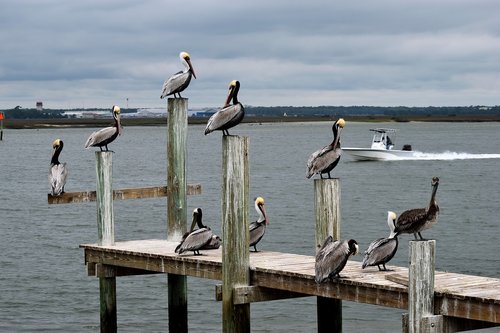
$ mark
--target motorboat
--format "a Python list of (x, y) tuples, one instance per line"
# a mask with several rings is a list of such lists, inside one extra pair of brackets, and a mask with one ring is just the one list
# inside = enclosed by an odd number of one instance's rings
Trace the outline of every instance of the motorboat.
[(377, 161), (386, 160), (394, 160), (414, 157), (415, 153), (412, 149), (411, 145), (405, 144), (401, 150), (394, 149), (395, 145), (396, 129), (380, 128), (369, 129), (374, 132), (371, 147), (367, 148), (342, 147), (342, 150), (347, 153), (356, 160), (360, 161), (379, 160)]

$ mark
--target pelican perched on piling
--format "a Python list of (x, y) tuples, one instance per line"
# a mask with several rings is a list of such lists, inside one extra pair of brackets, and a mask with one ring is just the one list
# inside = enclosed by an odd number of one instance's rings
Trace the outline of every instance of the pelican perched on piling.
[(319, 173), (321, 178), (323, 178), (323, 174), (327, 173), (329, 178), (331, 178), (330, 173), (336, 166), (340, 159), (342, 151), (340, 145), (340, 138), (341, 132), (344, 126), (345, 126), (345, 122), (343, 118), (339, 118), (332, 126), (333, 135), (333, 139), (332, 143), (319, 150), (318, 150), (311, 154), (308, 160), (307, 165), (306, 177), (311, 178), (315, 174)]
[(188, 86), (191, 80), (192, 75), (196, 79), (194, 69), (191, 63), (190, 56), (187, 52), (180, 52), (179, 57), (185, 69), (174, 74), (167, 79), (164, 83), (162, 88), (162, 92), (160, 98), (162, 99), (168, 96), (173, 94), (175, 99), (177, 94), (179, 98), (183, 98), (181, 97), (180, 92), (184, 91)]
[(353, 239), (347, 240), (342, 240), (334, 241), (332, 236), (328, 236), (316, 255), (315, 260), (315, 279), (318, 284), (328, 279), (340, 278), (339, 274), (344, 268), (349, 257), (358, 253), (359, 249), (357, 242)]
[[(193, 217), (191, 227), (189, 232), (185, 233), (181, 242), (175, 249), (175, 253), (181, 254), (187, 251), (193, 251), (195, 255), (200, 255), (199, 250), (208, 244), (209, 244), (212, 239), (213, 233), (209, 227), (203, 225), (202, 220), (202, 212), (201, 208), (195, 208), (193, 211)], [(197, 224), (199, 229), (194, 230), (194, 229)]]
[(121, 110), (119, 106), (115, 105), (112, 108), (112, 112), (115, 122), (114, 126), (107, 127), (92, 133), (87, 140), (85, 146), (86, 150), (90, 147), (99, 147), (102, 152), (103, 150), (103, 145), (106, 151), (108, 151), (107, 145), (112, 142), (116, 139), (118, 135), (121, 135), (122, 129), (120, 121), (120, 114)]
[(416, 235), (420, 236), (420, 240), (424, 240), (421, 234), (422, 231), (431, 227), (438, 222), (439, 208), (436, 199), (436, 194), (439, 183), (439, 177), (432, 177), (431, 186), (432, 189), (430, 201), (426, 208), (419, 208), (407, 210), (400, 215), (396, 222), (394, 231), (399, 234), (403, 233), (414, 234), (415, 240), (419, 240)]
[(265, 233), (267, 224), (269, 224), (269, 222), (264, 204), (264, 199), (261, 197), (257, 197), (255, 200), (255, 209), (259, 215), (258, 221), (252, 222), (249, 226), (249, 246), (254, 248), (254, 252), (259, 252), (256, 248), (257, 243), (261, 240)]
[(238, 94), (240, 87), (240, 82), (236, 80), (232, 80), (229, 85), (229, 91), (223, 108), (218, 111), (209, 118), (205, 131), (205, 135), (217, 130), (222, 131), (224, 136), (229, 134), (228, 129), (233, 127), (240, 123), (244, 117), (244, 108), (242, 104), (238, 101)]
[(52, 142), (53, 151), (48, 176), (51, 189), (51, 195), (56, 196), (61, 195), (64, 191), (64, 187), (66, 183), (68, 175), (68, 169), (66, 163), (59, 163), (59, 156), (63, 148), (64, 144), (61, 139), (57, 139)]
[[(387, 271), (385, 264), (391, 260), (395, 254), (397, 250), (398, 246), (398, 242), (397, 235), (394, 231), (396, 219), (396, 212), (388, 211), (387, 223), (390, 229), (390, 234), (388, 238), (380, 238), (375, 240), (370, 243), (367, 249), (364, 253), (364, 258), (362, 264), (363, 269), (368, 266), (377, 266), (380, 271)], [(379, 266), (382, 265), (383, 269)]]

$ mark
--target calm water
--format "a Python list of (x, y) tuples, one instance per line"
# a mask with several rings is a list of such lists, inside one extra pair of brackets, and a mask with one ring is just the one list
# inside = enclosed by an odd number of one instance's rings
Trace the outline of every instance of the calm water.
[[(0, 231), (0, 332), (99, 332), (98, 278), (87, 277), (80, 244), (96, 242), (96, 214), (95, 203), (47, 206), (48, 183), (47, 178), (52, 141), (59, 136), (66, 144), (59, 160), (68, 162), (71, 169), (66, 191), (94, 190), (95, 186), (95, 153), (83, 149), (84, 142), (93, 129), (6, 130), (0, 144), (1, 196)], [(439, 176), (441, 180), (437, 196), (442, 211), (438, 225), (423, 234), (437, 240), (437, 269), (485, 276), (500, 277), (498, 258), (499, 211), (500, 123), (382, 123), (375, 126), (399, 128), (396, 145), (412, 144), (413, 148), (428, 154), (420, 160), (381, 162), (352, 162), (346, 154), (333, 173), (342, 180), (342, 238), (355, 238), (364, 250), (371, 240), (388, 235), (386, 220), (387, 209), (399, 213), (409, 208), (423, 207), (429, 201), (431, 176)], [(250, 197), (264, 196), (270, 220), (269, 230), (260, 245), (262, 249), (313, 255), (314, 236), (313, 181), (305, 178), (305, 162), (311, 152), (331, 141), (331, 123), (241, 124), (231, 134), (250, 136), (251, 182)], [(123, 135), (110, 146), (114, 151), (113, 186), (117, 188), (164, 185), (166, 177), (166, 127), (125, 127)], [(119, 328), (121, 332), (166, 332), (168, 323), (166, 276), (118, 277), (117, 287)], [(205, 222), (220, 234), (221, 133), (203, 135), (204, 126), (189, 126), (188, 183), (202, 183), (203, 195), (188, 197), (189, 210), (202, 206)], [(310, 332), (316, 330), (315, 297), (251, 304), (252, 332)], [(165, 238), (166, 222), (165, 199), (115, 201), (116, 240)], [(214, 281), (189, 278), (189, 325), (192, 332), (221, 331), (221, 304), (214, 301)], [(400, 332), (402, 310), (390, 309), (344, 301), (344, 332)], [(342, 140), (344, 146), (369, 146), (371, 124), (347, 122)], [(407, 265), (407, 241), (413, 236), (401, 236), (399, 251), (390, 264)], [(257, 214), (252, 210), (249, 215), (253, 220)]]

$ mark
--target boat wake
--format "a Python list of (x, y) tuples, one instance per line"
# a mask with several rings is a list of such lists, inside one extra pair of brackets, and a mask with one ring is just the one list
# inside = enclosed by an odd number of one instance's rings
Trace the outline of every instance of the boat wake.
[(414, 151), (414, 154), (411, 156), (400, 157), (396, 156), (391, 156), (390, 160), (457, 160), (480, 159), (500, 159), (500, 154), (474, 154), (462, 152), (455, 152), (447, 151), (440, 153), (429, 153)]

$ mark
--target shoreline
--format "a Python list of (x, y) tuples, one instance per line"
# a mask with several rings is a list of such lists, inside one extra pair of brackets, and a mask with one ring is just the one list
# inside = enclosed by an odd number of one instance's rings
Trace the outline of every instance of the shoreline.
[[(500, 115), (462, 115), (458, 116), (454, 115), (450, 116), (446, 115), (434, 115), (414, 116), (410, 115), (394, 116), (355, 116), (341, 115), (346, 121), (357, 122), (410, 122), (414, 121), (423, 122), (500, 122)], [(113, 121), (109, 118), (95, 119), (77, 118), (79, 119), (59, 118), (51, 119), (4, 119), (3, 127), (6, 129), (36, 129), (66, 127), (100, 127), (109, 126)], [(246, 116), (241, 123), (265, 123), (288, 122), (308, 122), (333, 121), (339, 118), (339, 116), (290, 116), (286, 117), (264, 116)], [(167, 126), (167, 119), (164, 117), (156, 118), (122, 118), (122, 126)], [(209, 117), (195, 117), (193, 116), (188, 118), (188, 124), (206, 124)]]

